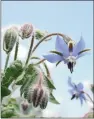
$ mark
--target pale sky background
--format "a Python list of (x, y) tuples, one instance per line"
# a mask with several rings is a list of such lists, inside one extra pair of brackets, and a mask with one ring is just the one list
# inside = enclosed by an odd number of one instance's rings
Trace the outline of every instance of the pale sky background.
[[(78, 83), (79, 82), (84, 82), (85, 85), (87, 81), (88, 82), (93, 83), (93, 2), (91, 1), (62, 1), (63, 2), (57, 1), (47, 1), (43, 2), (43, 1), (39, 2), (37, 1), (27, 2), (23, 1), (15, 2), (11, 2), (7, 1), (9, 2), (2, 2), (2, 24), (3, 32), (7, 26), (14, 24), (19, 25), (26, 23), (32, 23), (35, 27), (40, 29), (43, 30), (48, 30), (49, 33), (56, 32), (64, 33), (65, 34), (71, 37), (74, 41), (79, 41), (80, 39), (81, 31), (86, 44), (86, 48), (91, 48), (90, 55), (85, 56), (78, 60), (73, 73), (72, 75), (69, 70), (68, 71), (67, 66), (62, 63), (56, 68), (48, 62), (51, 72), (56, 88), (54, 92), (54, 94), (57, 99), (61, 104), (60, 105), (56, 105), (49, 103), (47, 107), (44, 111), (44, 116), (57, 117), (55, 116), (62, 117), (83, 117), (85, 113), (86, 113), (90, 110), (88, 105), (85, 102), (81, 108), (80, 102), (79, 100), (75, 100), (71, 101), (70, 98), (71, 98), (69, 93), (68, 92), (68, 88), (69, 90), (67, 83), (68, 76), (71, 76), (73, 81)], [(35, 53), (36, 55), (41, 56), (45, 53), (46, 53), (50, 50), (55, 48), (55, 38), (57, 37), (53, 37), (53, 40), (49, 41), (49, 43), (46, 42), (41, 45), (40, 46)], [(19, 41), (21, 42), (19, 54), (19, 59), (20, 59), (24, 60), (26, 55), (27, 55), (29, 44), (29, 40), (24, 40), (26, 41)], [(3, 68), (6, 56), (4, 52), (2, 54), (2, 68)], [(12, 51), (10, 63), (13, 59), (13, 53)], [(85, 87), (85, 90), (89, 92), (88, 88)], [(15, 96), (19, 93), (16, 91)]]

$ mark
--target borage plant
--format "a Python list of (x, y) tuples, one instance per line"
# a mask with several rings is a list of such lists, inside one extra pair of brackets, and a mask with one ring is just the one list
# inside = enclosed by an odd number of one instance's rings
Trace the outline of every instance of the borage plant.
[[(76, 61), (79, 57), (83, 56), (85, 52), (89, 51), (91, 49), (85, 49), (85, 44), (83, 40), (81, 39), (76, 45), (75, 43), (71, 38), (61, 33), (54, 33), (48, 34), (48, 32), (46, 31), (39, 31), (41, 30), (34, 28), (35, 27), (31, 24), (23, 24), (19, 30), (17, 27), (12, 27), (6, 30), (6, 31), (3, 38), (3, 48), (6, 53), (7, 56), (4, 69), (2, 73), (1, 74), (1, 98), (2, 102), (1, 115), (2, 118), (25, 117), (33, 117), (42, 116), (42, 110), (46, 108), (49, 102), (56, 104), (60, 104), (56, 99), (53, 94), (53, 90), (57, 89), (54, 87), (54, 83), (51, 77), (50, 71), (45, 62), (45, 60), (47, 60), (52, 63), (57, 62), (56, 66), (57, 65), (62, 61), (64, 61), (68, 66), (68, 67), (72, 73), (73, 71), (73, 67), (76, 63)], [(44, 59), (40, 59), (39, 57), (33, 55), (34, 52), (43, 41), (47, 41), (46, 42), (50, 41), (52, 36), (57, 36), (56, 41), (56, 51), (51, 51), (53, 54), (46, 56), (45, 54)], [(27, 57), (24, 64), (24, 61), (18, 60), (18, 56), (20, 41), (22, 39), (24, 43), (25, 38), (26, 39), (31, 39), (30, 42), (30, 46)], [(72, 95), (72, 99), (76, 97), (76, 98), (80, 97), (81, 103), (82, 103), (83, 96), (85, 101), (86, 99), (84, 96), (84, 92), (79, 92), (80, 90), (74, 86), (73, 87), (71, 82), (71, 85), (73, 88), (77, 93), (76, 93)], [(12, 98), (11, 96), (15, 90), (15, 87), (18, 88), (20, 87), (20, 97), (18, 98)], [(15, 45), (14, 61), (10, 64), (8, 65), (9, 60), (11, 55), (11, 52), (13, 49)], [(42, 68), (40, 64), (44, 65), (44, 69)], [(36, 45), (35, 40), (39, 40)], [(11, 89), (11, 91), (9, 87), (13, 88)], [(7, 100), (7, 101), (4, 100), (8, 99)], [(29, 62), (31, 61), (32, 63)]]

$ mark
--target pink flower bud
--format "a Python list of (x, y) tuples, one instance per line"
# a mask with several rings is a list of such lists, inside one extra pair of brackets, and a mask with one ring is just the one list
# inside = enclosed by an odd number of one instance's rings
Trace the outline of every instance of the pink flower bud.
[(36, 107), (39, 105), (41, 100), (43, 96), (44, 90), (41, 88), (35, 88), (32, 96), (33, 106)]
[(47, 107), (48, 99), (48, 93), (46, 91), (41, 101), (40, 106), (41, 109), (45, 109)]
[(25, 24), (21, 27), (20, 32), (20, 34), (18, 35), (20, 35), (22, 39), (28, 38), (32, 35), (33, 31), (33, 25), (31, 24)]
[(33, 103), (33, 106), (36, 107), (38, 107), (41, 103), (41, 106), (39, 106), (43, 109), (46, 108), (48, 100), (48, 94), (47, 89), (43, 82), (43, 74), (41, 73), (39, 73), (39, 78), (32, 88), (31, 87), (32, 91), (29, 90), (29, 91), (28, 95), (29, 93), (28, 97), (28, 101)]

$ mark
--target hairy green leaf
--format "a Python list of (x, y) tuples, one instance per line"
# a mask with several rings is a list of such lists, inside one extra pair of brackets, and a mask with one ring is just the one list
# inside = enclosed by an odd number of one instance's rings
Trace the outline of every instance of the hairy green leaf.
[(50, 77), (45, 76), (45, 79), (47, 83), (47, 86), (51, 89), (56, 89), (54, 85), (52, 80), (50, 79), (48, 78)]
[(7, 87), (3, 86), (1, 86), (1, 98), (5, 97), (3, 96), (8, 96), (11, 92)]
[(55, 98), (51, 92), (49, 99), (50, 102), (56, 104), (60, 104)]
[(15, 82), (16, 85), (22, 85), (24, 76), (26, 72), (24, 70), (17, 78)]
[(26, 70), (26, 72), (24, 76), (23, 82), (20, 90), (21, 91), (21, 95), (26, 91), (28, 90), (29, 86), (31, 86), (35, 80), (36, 80), (38, 76), (38, 72), (36, 68), (37, 67), (34, 67), (31, 63)]
[(18, 60), (16, 61), (15, 61), (6, 69), (5, 73), (2, 77), (1, 85), (3, 85), (7, 87), (11, 84), (14, 79), (15, 81), (17, 77), (22, 73), (23, 69), (22, 62)]

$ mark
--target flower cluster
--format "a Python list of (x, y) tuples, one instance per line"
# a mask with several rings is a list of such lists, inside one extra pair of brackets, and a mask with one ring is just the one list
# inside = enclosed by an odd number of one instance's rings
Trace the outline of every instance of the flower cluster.
[[(91, 50), (85, 48), (85, 43), (81, 35), (79, 42), (75, 43), (71, 38), (67, 37), (63, 34), (59, 33), (56, 33), (48, 34), (48, 32), (43, 32), (39, 30), (35, 30), (32, 24), (24, 24), (19, 29), (16, 27), (12, 27), (9, 29), (7, 29), (4, 35), (3, 48), (7, 55), (4, 71), (2, 74), (1, 81), (2, 81), (1, 92), (1, 96), (3, 100), (3, 97), (7, 96), (12, 93), (11, 92), (8, 88), (13, 81), (13, 79), (16, 85), (21, 85), (20, 92), (21, 96), (23, 96), (25, 100), (23, 102), (22, 100), (21, 106), (23, 110), (23, 112), (29, 110), (29, 103), (32, 103), (32, 106), (36, 108), (39, 106), (41, 109), (45, 109), (47, 107), (48, 101), (49, 101), (55, 104), (59, 104), (59, 103), (55, 98), (52, 93), (54, 89), (56, 89), (52, 80), (50, 80), (50, 74), (49, 70), (44, 61), (46, 60), (50, 62), (51, 63), (57, 63), (56, 66), (61, 62), (64, 62), (67, 66), (71, 73), (73, 73), (74, 69), (75, 66), (78, 59), (87, 54), (87, 51)], [(76, 84), (72, 82), (71, 77), (68, 77), (68, 84), (71, 89), (68, 90), (68, 91), (71, 95), (71, 100), (75, 99), (79, 99), (82, 106), (84, 101), (86, 102), (87, 100), (86, 95), (87, 95), (91, 102), (94, 104), (94, 102), (90, 96), (84, 91), (84, 87), (82, 83), (80, 83)], [(50, 50), (51, 54), (45, 55), (43, 55), (44, 59), (41, 60), (38, 57), (31, 57), (33, 53), (40, 44), (41, 43), (44, 41), (49, 41), (53, 35), (57, 35), (56, 40), (55, 47), (55, 51), (51, 51)], [(18, 60), (17, 59), (18, 50), (19, 44), (19, 38), (24, 39), (30, 38), (32, 36), (29, 50), (25, 64)], [(14, 58), (13, 66), (9, 65), (11, 66), (7, 68), (10, 54), (11, 50), (12, 51), (15, 44), (16, 43)], [(43, 64), (46, 70), (43, 69), (38, 72), (36, 71), (35, 66), (41, 69), (40, 63), (44, 63)], [(40, 60), (38, 63), (33, 64), (29, 64), (29, 60), (34, 60), (32, 59), (36, 59)], [(34, 42), (35, 39), (40, 41), (34, 46), (35, 42), (34, 44)], [(94, 85), (91, 85), (91, 89), (94, 94)], [(19, 61), (19, 67), (14, 67), (16, 62), (17, 65)], [(19, 68), (21, 68), (21, 71), (19, 71)], [(61, 35), (63, 38), (63, 39), (60, 37)]]
[(43, 82), (43, 74), (41, 73), (39, 74), (40, 76), (38, 80), (34, 85), (30, 87), (28, 94), (28, 101), (29, 103), (33, 102), (33, 105), (34, 107), (38, 107), (40, 104), (40, 108), (43, 109), (45, 109), (47, 105), (49, 96), (49, 92)]

